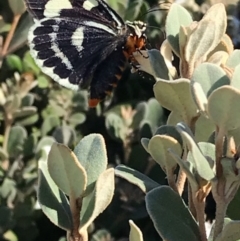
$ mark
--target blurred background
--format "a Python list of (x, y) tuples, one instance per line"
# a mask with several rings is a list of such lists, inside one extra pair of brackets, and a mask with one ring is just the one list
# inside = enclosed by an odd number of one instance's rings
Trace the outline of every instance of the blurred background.
[[(154, 98), (153, 91), (154, 80), (150, 75), (141, 72), (131, 73), (130, 65), (126, 70), (114, 93), (94, 109), (88, 109), (88, 94), (86, 90), (75, 92), (63, 88), (41, 72), (30, 55), (27, 40), (28, 31), (33, 22), (31, 16), (27, 13), (22, 0), (0, 0), (0, 240), (19, 241), (61, 241), (65, 240), (65, 232), (55, 226), (44, 216), (37, 202), (36, 194), (38, 161), (46, 158), (52, 143), (56, 141), (67, 145), (72, 149), (81, 138), (91, 133), (99, 133), (103, 135), (106, 143), (109, 166), (124, 164), (149, 176), (160, 184), (166, 184), (165, 175), (142, 147), (140, 141), (142, 137), (150, 138), (157, 128), (166, 122), (168, 111), (162, 108)], [(160, 240), (145, 209), (144, 194), (136, 187), (122, 179), (116, 178), (116, 187), (113, 201), (104, 213), (99, 216), (89, 229), (91, 241), (128, 240), (129, 230), (128, 220), (132, 219), (141, 229), (146, 240)], [(164, 29), (165, 18), (172, 1), (142, 0), (109, 0), (107, 1), (124, 20), (142, 20), (152, 27), (147, 29), (148, 44), (147, 48), (159, 49), (165, 38)], [(192, 15), (197, 22), (212, 4), (222, 1), (226, 6), (228, 17), (228, 28), (227, 32), (233, 41), (235, 48), (239, 48), (240, 40), (240, 2), (232, 0), (221, 1), (217, 0), (207, 1), (181, 0), (175, 1), (183, 5)], [(207, 217), (210, 221), (214, 218), (214, 203), (209, 196), (206, 209)], [(178, 59), (173, 61), (178, 67)]]

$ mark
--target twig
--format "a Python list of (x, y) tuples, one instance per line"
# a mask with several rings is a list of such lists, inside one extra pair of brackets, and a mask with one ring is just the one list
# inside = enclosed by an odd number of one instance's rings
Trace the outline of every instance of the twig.
[[(178, 175), (176, 186), (178, 190), (179, 195), (182, 196), (183, 190), (184, 190), (184, 186), (186, 181), (186, 175), (184, 171), (180, 168)], [(185, 161), (187, 160), (187, 156), (188, 152), (186, 145), (184, 148), (183, 157), (182, 155), (182, 160)]]
[(190, 183), (188, 183), (188, 207), (190, 211), (196, 220), (197, 218), (197, 213), (195, 203), (194, 205), (193, 198), (192, 189), (190, 185)]
[(216, 150), (215, 148), (216, 164), (216, 175), (217, 179), (223, 178), (222, 177), (222, 175), (223, 173), (221, 161), (223, 153), (223, 146), (224, 140), (225, 130), (221, 128), (220, 128), (216, 130), (216, 138), (215, 142)]
[(175, 182), (175, 177), (174, 173), (172, 169), (170, 170), (168, 167), (166, 171), (167, 172), (166, 175), (167, 173), (167, 178), (169, 186), (176, 192), (179, 193), (178, 190), (178, 189)]
[(1, 57), (4, 57), (7, 53), (8, 49), (14, 34), (17, 26), (20, 19), (21, 15), (17, 14), (19, 15), (16, 15), (14, 16), (10, 31), (9, 32), (4, 43), (1, 55)]
[(224, 220), (226, 214), (227, 206), (228, 206), (225, 199), (224, 194), (225, 184), (225, 180), (223, 177), (219, 179), (212, 182), (212, 192), (214, 199), (216, 203), (216, 212), (214, 232), (213, 240), (220, 234), (223, 228)]
[(69, 197), (70, 201), (70, 207), (72, 216), (73, 226), (70, 235), (71, 240), (74, 241), (81, 241), (83, 240), (81, 234), (79, 233), (80, 221), (80, 213), (82, 206), (82, 199), (80, 198), (76, 198), (71, 196)]
[(198, 200), (198, 197), (196, 197), (192, 196), (192, 197), (195, 207), (197, 214), (197, 218), (199, 226), (199, 229), (201, 237), (201, 241), (207, 241), (206, 233), (205, 220), (205, 215), (204, 217), (205, 211), (205, 201), (203, 200)]
[(186, 180), (186, 175), (184, 171), (180, 168), (178, 175), (176, 186), (179, 194), (181, 197), (184, 189), (184, 188)]

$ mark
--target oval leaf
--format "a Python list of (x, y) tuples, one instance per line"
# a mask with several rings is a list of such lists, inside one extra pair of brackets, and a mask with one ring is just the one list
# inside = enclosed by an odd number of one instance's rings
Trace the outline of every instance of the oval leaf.
[(103, 137), (99, 134), (90, 134), (82, 139), (76, 147), (75, 146), (74, 152), (78, 159), (78, 160), (84, 168), (87, 174), (87, 190), (85, 194), (85, 195), (93, 190), (93, 186), (101, 173), (105, 171), (107, 167), (107, 156), (105, 143)]
[(240, 103), (240, 90), (233, 88), (235, 87), (229, 86), (224, 86), (219, 88), (212, 92), (213, 93), (209, 96), (208, 105), (208, 111), (209, 117), (213, 120), (216, 125), (225, 130), (232, 130), (238, 128), (240, 125), (240, 105), (237, 103)]
[(81, 197), (86, 187), (87, 178), (86, 173), (84, 169), (73, 152), (66, 146), (58, 143), (53, 143), (52, 147), (48, 156), (48, 166), (49, 172), (52, 178), (58, 187), (66, 194), (74, 199)]
[(73, 225), (72, 222), (72, 218), (69, 204), (68, 200), (61, 190), (58, 188), (50, 176), (48, 171), (47, 168), (47, 163), (40, 160), (39, 165), (39, 179), (37, 197), (43, 211), (48, 218), (56, 225), (66, 230), (72, 230)]
[(155, 188), (146, 195), (146, 207), (149, 214), (159, 235), (165, 240), (172, 241), (184, 241), (188, 240), (195, 241), (201, 241), (198, 226), (196, 222), (188, 209), (179, 195), (170, 188), (166, 186)]

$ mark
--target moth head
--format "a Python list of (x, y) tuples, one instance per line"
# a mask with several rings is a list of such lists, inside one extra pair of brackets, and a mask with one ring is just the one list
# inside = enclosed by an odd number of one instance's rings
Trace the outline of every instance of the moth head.
[(145, 32), (146, 30), (146, 25), (147, 27), (146, 23), (145, 23), (141, 21), (133, 21), (135, 22), (126, 21), (126, 25), (128, 26), (131, 33), (129, 34), (135, 35), (139, 38), (146, 38)]

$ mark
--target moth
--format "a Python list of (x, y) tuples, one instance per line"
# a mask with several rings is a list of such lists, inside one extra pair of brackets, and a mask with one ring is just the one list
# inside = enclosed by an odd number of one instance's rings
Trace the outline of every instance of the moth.
[(128, 62), (133, 61), (133, 53), (145, 48), (146, 42), (146, 36), (145, 34), (146, 26), (145, 22), (137, 21), (132, 22), (128, 21), (124, 22), (120, 16), (103, 0), (25, 0), (28, 11), (33, 17), (34, 21), (34, 25), (30, 28), (28, 38), (31, 54), (37, 64), (45, 74), (49, 76), (63, 86), (69, 88), (76, 90), (85, 88), (89, 89), (89, 106), (94, 107), (109, 94), (117, 85)]

